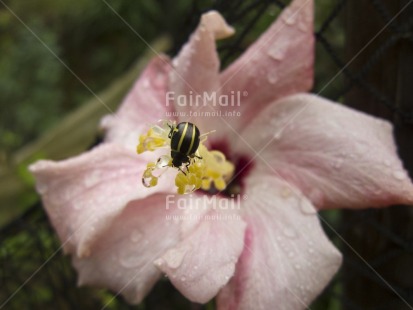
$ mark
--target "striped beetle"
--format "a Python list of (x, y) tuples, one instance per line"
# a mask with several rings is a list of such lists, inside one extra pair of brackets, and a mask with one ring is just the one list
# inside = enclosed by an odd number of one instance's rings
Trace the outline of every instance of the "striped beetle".
[(195, 155), (200, 143), (200, 132), (198, 128), (193, 124), (189, 122), (182, 122), (175, 126), (169, 126), (171, 129), (168, 136), (171, 140), (171, 148), (172, 166), (179, 168), (185, 163), (189, 166), (190, 158), (199, 157)]

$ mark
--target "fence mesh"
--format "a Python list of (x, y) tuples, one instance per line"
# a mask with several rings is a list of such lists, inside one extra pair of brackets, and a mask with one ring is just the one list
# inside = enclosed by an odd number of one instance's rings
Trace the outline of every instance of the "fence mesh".
[[(400, 104), (400, 98), (382, 86), (391, 83), (406, 85), (405, 75), (388, 76), (391, 82), (376, 83), (377, 70), (386, 70), (386, 66), (409, 65), (412, 72), (413, 36), (413, 13), (408, 1), (365, 0), (362, 4), (352, 0), (320, 1), (316, 2), (316, 27), (315, 34), (317, 39), (316, 82), (314, 92), (393, 121), (400, 131), (410, 130), (413, 121), (412, 104)], [(408, 207), (398, 206), (384, 210), (344, 211), (321, 212), (325, 231), (344, 255), (343, 267), (324, 292), (312, 305), (310, 309), (412, 309), (413, 301), (413, 243), (412, 212)], [(183, 298), (166, 279), (160, 281), (140, 306), (129, 306), (122, 299), (103, 289), (76, 287), (76, 275), (68, 260), (59, 249), (60, 245), (41, 206), (38, 202), (18, 219), (1, 229), (0, 238), (0, 308), (9, 309), (105, 309), (213, 309), (213, 303), (204, 306), (192, 304)], [(220, 11), (231, 25), (236, 27), (238, 33), (230, 40), (219, 44), (219, 51), (224, 66), (232, 61), (256, 39), (264, 25), (269, 25), (289, 1), (201, 1), (195, 0), (188, 3), (186, 13), (175, 33), (171, 33), (175, 43), (169, 54), (174, 55), (185, 41), (198, 22), (201, 14), (211, 8)], [(364, 40), (364, 45), (356, 46), (350, 44), (359, 36), (352, 23), (359, 25), (358, 19), (364, 20), (363, 25), (372, 32), (380, 35), (371, 42)], [(401, 155), (411, 169), (412, 152)], [(367, 105), (359, 100), (366, 99), (373, 104)], [(404, 6), (407, 11), (398, 14)], [(402, 49), (409, 53), (398, 53)]]

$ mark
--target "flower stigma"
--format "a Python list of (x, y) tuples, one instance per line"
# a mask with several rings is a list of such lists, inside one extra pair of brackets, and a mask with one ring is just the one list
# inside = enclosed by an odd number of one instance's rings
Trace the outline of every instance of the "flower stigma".
[(142, 182), (145, 187), (153, 187), (158, 184), (158, 180), (165, 171), (169, 168), (174, 168), (178, 170), (175, 180), (178, 194), (188, 194), (200, 189), (208, 192), (212, 189), (220, 191), (224, 191), (234, 173), (235, 167), (225, 156), (222, 152), (215, 150), (209, 150), (204, 144), (207, 138), (207, 134), (199, 135), (200, 140), (199, 145), (194, 154), (185, 155), (185, 160), (180, 167), (173, 166), (173, 159), (171, 155), (171, 134), (176, 128), (175, 122), (167, 121), (161, 121), (162, 125), (156, 125), (151, 127), (146, 134), (142, 134), (139, 138), (139, 143), (137, 147), (137, 153), (140, 154), (146, 151), (154, 151), (160, 148), (169, 149), (168, 155), (163, 155), (155, 162), (149, 162), (142, 176)]

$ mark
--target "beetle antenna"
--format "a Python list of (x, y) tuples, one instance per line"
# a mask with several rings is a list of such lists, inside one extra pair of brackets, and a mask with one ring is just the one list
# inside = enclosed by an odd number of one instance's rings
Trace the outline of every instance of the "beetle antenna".
[(207, 139), (207, 135), (208, 135), (212, 133), (216, 132), (216, 130), (211, 130), (211, 131), (204, 133), (198, 137), (200, 137), (200, 142), (205, 142)]

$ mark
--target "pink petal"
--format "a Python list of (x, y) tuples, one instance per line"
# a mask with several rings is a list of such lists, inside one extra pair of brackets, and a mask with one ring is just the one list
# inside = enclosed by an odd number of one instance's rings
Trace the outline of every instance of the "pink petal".
[(162, 119), (175, 119), (166, 113), (173, 111), (173, 106), (167, 105), (165, 101), (169, 78), (169, 72), (171, 68), (169, 60), (166, 56), (157, 56), (150, 62), (137, 81), (132, 89), (126, 97), (115, 115), (109, 115), (103, 118), (101, 122), (101, 127), (107, 131), (105, 141), (117, 143), (121, 144), (134, 151), (138, 142), (139, 135), (147, 132), (150, 126)]
[(91, 285), (109, 288), (116, 293), (121, 293), (131, 303), (139, 303), (150, 290), (162, 274), (152, 263), (159, 255), (178, 242), (179, 234), (179, 224), (167, 218), (177, 213), (177, 208), (165, 208), (166, 195), (153, 195), (148, 198), (130, 203), (113, 221), (112, 225), (102, 233), (100, 237), (91, 247), (91, 253), (90, 257), (80, 258), (74, 255), (73, 262), (79, 273), (79, 285)]
[[(219, 89), (219, 70), (220, 62), (216, 50), (215, 40), (227, 37), (233, 34), (234, 30), (228, 26), (222, 16), (217, 11), (212, 11), (202, 15), (200, 23), (197, 29), (191, 36), (188, 43), (184, 45), (179, 54), (173, 61), (174, 70), (170, 73), (170, 89), (173, 93), (171, 103), (174, 103), (176, 110), (182, 113), (180, 119), (185, 121), (189, 119), (191, 111), (210, 111), (210, 108), (202, 108), (204, 103), (201, 99), (198, 106), (195, 102), (197, 95), (202, 97), (206, 93), (210, 93)], [(209, 118), (196, 117), (192, 119), (199, 126), (201, 130), (205, 130), (209, 127), (207, 122)], [(193, 104), (188, 100), (193, 99)]]
[(233, 275), (236, 262), (243, 248), (243, 244), (245, 225), (244, 221), (236, 214), (236, 210), (231, 209), (232, 204), (228, 204), (228, 210), (218, 208), (227, 199), (214, 197), (218, 200), (205, 201), (198, 197), (195, 204), (187, 203), (202, 209), (196, 210), (188, 210), (184, 219), (184, 228), (182, 236), (183, 241), (165, 253), (160, 259), (155, 262), (160, 269), (166, 273), (176, 288), (190, 300), (199, 303), (205, 303), (214, 297)]
[(256, 310), (279, 309), (305, 309), (317, 295), (321, 292), (340, 266), (341, 262), (341, 255), (326, 237), (319, 223), (315, 209), (308, 200), (285, 183), (271, 176), (256, 176), (248, 179), (246, 194), (248, 198), (246, 202), (244, 217), (248, 224), (245, 239), (245, 247), (237, 264), (235, 275), (228, 284), (220, 293), (217, 301), (218, 309), (229, 310), (252, 309)]
[[(306, 92), (312, 88), (313, 81), (314, 46), (313, 23), (313, 0), (294, 0), (281, 14), (275, 23), (241, 56), (224, 71), (221, 76), (222, 94), (240, 93), (241, 102), (239, 107), (235, 107), (236, 111), (241, 113), (241, 117), (232, 117), (241, 128), (247, 123), (268, 104), (272, 101), (298, 92)], [(234, 107), (229, 106), (228, 111), (234, 110)]]
[(90, 255), (90, 245), (101, 232), (111, 225), (113, 218), (119, 214), (131, 200), (144, 198), (156, 192), (170, 192), (174, 190), (173, 176), (164, 175), (156, 188), (146, 189), (141, 182), (142, 173), (147, 164), (136, 154), (116, 144), (103, 144), (86, 153), (74, 158), (58, 162), (41, 160), (30, 166), (30, 170), (35, 177), (37, 191), (41, 194), (44, 206), (67, 252), (74, 253), (82, 257)]
[(392, 134), (392, 126), (387, 122), (348, 108), (313, 95), (302, 94), (289, 97), (274, 103), (262, 112), (245, 130), (243, 136), (250, 146), (240, 144), (239, 149), (255, 155), (251, 148), (262, 153), (257, 160), (258, 168), (276, 174), (297, 187), (320, 209), (340, 207), (354, 208), (374, 206), (379, 207), (394, 204), (413, 204), (413, 186), (397, 155), (396, 148)]

